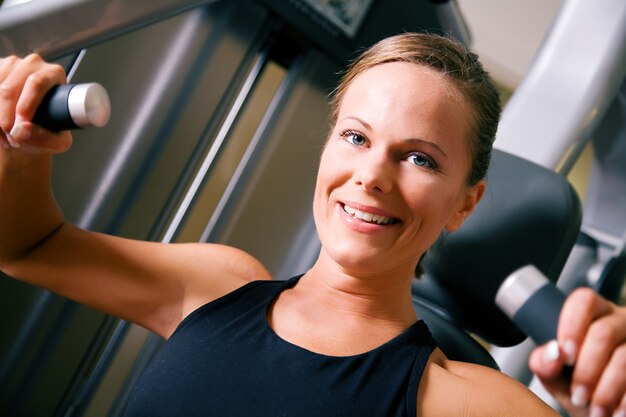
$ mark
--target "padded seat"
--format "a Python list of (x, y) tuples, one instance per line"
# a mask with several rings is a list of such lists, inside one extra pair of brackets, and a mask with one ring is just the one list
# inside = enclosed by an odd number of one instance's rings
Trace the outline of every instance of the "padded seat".
[(453, 233), (444, 233), (423, 259), (422, 265), (424, 272), (413, 284), (413, 300), (416, 311), (427, 323), (443, 351), (452, 359), (478, 363), (497, 368), (496, 364), (486, 350), (468, 334), (474, 334), (490, 344), (501, 346), (513, 346), (527, 338), (498, 308), (494, 301), (497, 290), (507, 276), (520, 267), (533, 264), (553, 282), (557, 280), (578, 235), (582, 217), (581, 205), (577, 194), (565, 178), (557, 173), (505, 152), (494, 150), (487, 180), (487, 190), (475, 210), (460, 229)]

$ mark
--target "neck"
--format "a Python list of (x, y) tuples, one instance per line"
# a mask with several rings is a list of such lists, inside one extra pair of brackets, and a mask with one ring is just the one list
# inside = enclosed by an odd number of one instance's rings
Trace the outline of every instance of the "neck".
[(321, 255), (317, 262), (304, 276), (302, 282), (302, 287), (316, 298), (316, 303), (330, 312), (342, 315), (337, 317), (358, 319), (365, 318), (369, 320), (374, 319), (404, 328), (413, 323), (416, 319), (411, 300), (411, 285), (413, 278), (413, 270), (408, 267), (381, 272), (374, 274), (359, 274), (351, 273), (330, 261), (327, 257)]

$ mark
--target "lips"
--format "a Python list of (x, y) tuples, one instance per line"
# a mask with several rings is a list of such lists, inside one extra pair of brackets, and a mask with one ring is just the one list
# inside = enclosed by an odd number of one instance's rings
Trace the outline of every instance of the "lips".
[(398, 220), (392, 217), (388, 217), (381, 215), (358, 209), (352, 207), (347, 204), (343, 204), (343, 210), (354, 218), (355, 218), (368, 223), (374, 223), (380, 225), (386, 225), (396, 223)]

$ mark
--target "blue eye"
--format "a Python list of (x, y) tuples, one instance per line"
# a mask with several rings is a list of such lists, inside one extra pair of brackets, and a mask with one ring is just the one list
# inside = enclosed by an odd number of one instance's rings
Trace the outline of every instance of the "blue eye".
[(436, 165), (432, 159), (425, 154), (418, 152), (416, 152), (409, 155), (408, 160), (413, 164), (420, 167), (425, 167), (431, 169), (436, 169)]
[(348, 142), (354, 145), (358, 146), (362, 146), (366, 144), (366, 140), (364, 136), (363, 135), (353, 131), (348, 131), (341, 134), (341, 136)]

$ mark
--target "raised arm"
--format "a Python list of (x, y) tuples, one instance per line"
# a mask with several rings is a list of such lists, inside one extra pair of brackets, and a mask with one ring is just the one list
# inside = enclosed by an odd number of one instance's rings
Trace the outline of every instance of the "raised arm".
[(65, 72), (58, 66), (46, 63), (38, 56), (32, 55), (24, 59), (12, 57), (0, 60), (0, 228), (0, 269), (8, 275), (50, 290), (84, 304), (139, 324), (167, 338), (182, 319), (197, 307), (230, 291), (253, 279), (269, 279), (269, 274), (258, 261), (241, 251), (220, 245), (202, 244), (165, 244), (130, 240), (82, 230), (65, 222), (50, 187), (50, 172), (53, 154), (67, 151), (73, 142), (70, 132), (52, 133), (30, 122), (45, 93), (53, 86), (65, 82)]
[(62, 226), (63, 218), (50, 189), (51, 154), (65, 152), (71, 146), (72, 138), (69, 132), (63, 132), (56, 134), (49, 133), (29, 122), (32, 118), (37, 104), (42, 98), (46, 91), (56, 84), (65, 83), (65, 74), (61, 67), (54, 65), (47, 65), (38, 56), (32, 55), (22, 60), (16, 57), (10, 57), (0, 61), (0, 142), (2, 149), (0, 155), (0, 190), (1, 194), (0, 221), (0, 263), (3, 267), (8, 263), (22, 257)]

